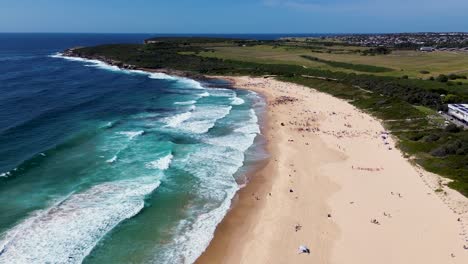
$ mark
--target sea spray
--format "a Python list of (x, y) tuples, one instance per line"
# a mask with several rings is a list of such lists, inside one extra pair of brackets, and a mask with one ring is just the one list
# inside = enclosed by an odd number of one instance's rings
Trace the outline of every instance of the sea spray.
[(167, 155), (154, 161), (149, 162), (146, 164), (147, 168), (155, 169), (164, 170), (168, 169), (174, 156), (171, 154), (168, 155)]

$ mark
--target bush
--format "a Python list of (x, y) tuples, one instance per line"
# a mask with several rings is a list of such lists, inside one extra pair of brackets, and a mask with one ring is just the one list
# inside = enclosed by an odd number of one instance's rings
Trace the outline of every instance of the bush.
[(460, 101), (460, 99), (457, 95), (451, 94), (447, 94), (443, 99), (443, 103), (445, 104), (449, 104), (456, 103)]
[(449, 78), (445, 75), (442, 74), (440, 75), (436, 78), (436, 81), (445, 83), (448, 82)]
[(409, 139), (412, 141), (419, 141), (422, 137), (423, 139), (424, 135), (420, 133), (416, 133), (418, 134), (414, 134), (410, 136), (409, 135)]
[(404, 79), (408, 79), (410, 77), (408, 75), (404, 75), (400, 78)]
[(454, 80), (458, 78), (459, 77), (455, 74), (450, 74), (447, 76), (450, 80)]
[(429, 74), (430, 72), (426, 70), (421, 70), (420, 73), (423, 74)]
[(450, 80), (463, 79), (467, 79), (467, 77), (465, 76), (454, 74), (449, 74), (448, 77)]
[(429, 142), (434, 142), (440, 139), (440, 136), (436, 134), (431, 134), (425, 137), (424, 138), (424, 142), (431, 143)]
[(453, 154), (460, 155), (466, 155), (468, 152), (468, 143), (461, 140), (456, 140), (447, 143), (431, 151), (431, 155), (438, 157), (443, 157), (449, 155), (455, 155)]
[(429, 153), (433, 156), (438, 157), (443, 157), (448, 155), (446, 154), (448, 154), (446, 149), (445, 146), (441, 146), (437, 148), (430, 152), (432, 153)]
[(457, 133), (461, 131), (461, 128), (456, 125), (452, 123), (450, 124), (445, 127), (445, 131), (451, 133)]

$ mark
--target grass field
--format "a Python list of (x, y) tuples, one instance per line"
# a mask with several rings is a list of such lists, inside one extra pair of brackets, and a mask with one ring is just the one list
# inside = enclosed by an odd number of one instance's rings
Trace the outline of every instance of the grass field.
[[(253, 46), (241, 47), (237, 46), (211, 47), (212, 52), (203, 52), (199, 54), (202, 56), (238, 60), (260, 63), (281, 63), (297, 65), (325, 70), (360, 73), (360, 71), (335, 67), (328, 64), (317, 61), (311, 61), (301, 56), (309, 56), (318, 58), (322, 60), (383, 67), (393, 69), (393, 71), (375, 73), (375, 74), (385, 76), (393, 76), (400, 77), (406, 75), (412, 78), (421, 78), (426, 79), (432, 76), (436, 77), (440, 74), (447, 74), (454, 73), (468, 75), (468, 52), (441, 52), (425, 53), (417, 51), (394, 51), (388, 55), (364, 56), (355, 52), (356, 47), (340, 47), (334, 46), (326, 49), (331, 52), (314, 52), (307, 48), (302, 46), (285, 46), (257, 45)], [(336, 50), (347, 50), (350, 52), (336, 52)], [(429, 73), (424, 74), (420, 71), (428, 71)]]

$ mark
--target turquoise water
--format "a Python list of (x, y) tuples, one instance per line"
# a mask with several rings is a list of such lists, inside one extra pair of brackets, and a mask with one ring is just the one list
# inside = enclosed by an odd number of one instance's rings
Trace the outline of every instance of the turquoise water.
[(226, 84), (219, 81), (204, 83), (184, 78), (133, 71), (124, 71), (99, 62), (63, 57), (55, 53), (58, 48), (46, 46), (36, 50), (22, 49), (3, 49), (0, 53), (0, 88), (2, 92), (0, 99), (0, 174), (0, 263), (192, 263), (205, 249), (212, 237), (216, 226), (224, 216), (248, 166), (261, 156), (261, 141), (258, 117), (264, 106), (262, 98), (251, 92), (226, 88)]

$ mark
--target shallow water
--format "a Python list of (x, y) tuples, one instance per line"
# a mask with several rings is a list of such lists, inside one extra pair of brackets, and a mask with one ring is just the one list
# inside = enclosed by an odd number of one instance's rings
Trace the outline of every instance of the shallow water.
[(0, 233), (0, 263), (192, 263), (205, 248), (211, 239), (215, 228), (229, 208), (231, 199), (239, 187), (237, 179), (258, 156), (260, 131), (257, 116), (264, 106), (262, 98), (251, 92), (217, 87), (217, 82), (209, 84), (188, 79), (135, 71), (123, 71), (96, 61), (60, 57), (56, 52), (73, 46), (120, 42), (141, 42), (145, 35), (30, 35), (0, 34), (0, 172)]

